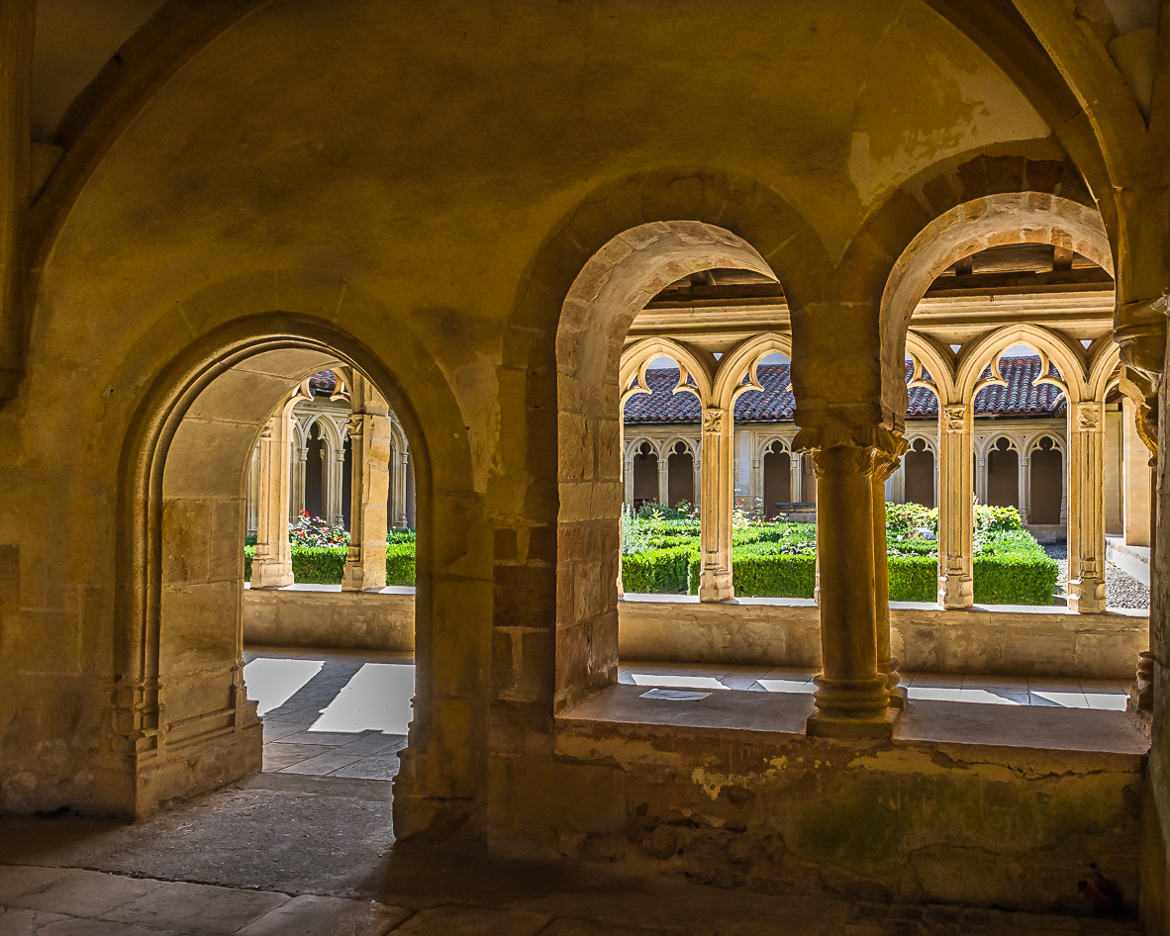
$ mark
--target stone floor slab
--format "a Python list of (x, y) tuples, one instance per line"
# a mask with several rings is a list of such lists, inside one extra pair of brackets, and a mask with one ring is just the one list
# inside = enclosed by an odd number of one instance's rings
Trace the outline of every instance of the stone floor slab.
[(12, 865), (0, 866), (0, 904), (8, 904), (14, 898), (22, 894), (44, 889), (68, 875), (66, 870), (58, 867), (39, 867)]
[(237, 932), (237, 936), (318, 936), (323, 933), (332, 936), (382, 936), (410, 916), (411, 911), (399, 907), (382, 905), (369, 901), (310, 895), (301, 895), (277, 907)]
[(549, 917), (540, 914), (511, 910), (494, 910), (453, 906), (441, 906), (421, 910), (398, 927), (391, 931), (395, 936), (534, 936), (548, 925)]
[(11, 905), (44, 910), (82, 917), (99, 917), (116, 908), (136, 900), (158, 888), (162, 882), (79, 869), (65, 869), (58, 878), (46, 887), (27, 892), (8, 901)]
[(50, 923), (71, 920), (67, 916), (46, 911), (24, 908), (0, 906), (0, 936), (29, 936), (43, 930)]
[(219, 936), (233, 933), (262, 915), (288, 901), (287, 894), (181, 882), (165, 884), (139, 899), (103, 914), (106, 919), (164, 929), (178, 929), (201, 936)]

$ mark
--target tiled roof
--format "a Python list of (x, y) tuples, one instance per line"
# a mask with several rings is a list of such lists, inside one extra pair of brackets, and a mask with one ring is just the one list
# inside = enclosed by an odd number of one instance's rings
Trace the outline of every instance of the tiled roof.
[[(1003, 357), (1000, 370), (1007, 383), (1006, 387), (993, 386), (983, 390), (975, 397), (975, 411), (977, 416), (1061, 416), (1065, 409), (1065, 398), (1059, 389), (1048, 385), (1032, 386), (1032, 381), (1039, 375), (1041, 362), (1038, 356)], [(636, 395), (628, 401), (625, 410), (625, 423), (697, 423), (701, 420), (699, 400), (690, 393), (670, 394), (678, 381), (678, 370), (673, 368), (647, 370), (646, 381), (652, 393)], [(760, 365), (756, 374), (765, 391), (750, 390), (742, 394), (736, 402), (734, 419), (738, 423), (791, 422), (796, 401), (790, 389), (790, 368), (785, 365)], [(908, 390), (907, 418), (937, 418), (938, 400), (930, 390), (915, 387)], [(908, 380), (912, 368), (908, 363), (906, 373)], [(988, 368), (983, 376), (991, 374)]]
[(309, 387), (314, 393), (321, 394), (331, 394), (336, 384), (336, 379), (332, 371), (326, 370), (312, 375), (309, 379)]

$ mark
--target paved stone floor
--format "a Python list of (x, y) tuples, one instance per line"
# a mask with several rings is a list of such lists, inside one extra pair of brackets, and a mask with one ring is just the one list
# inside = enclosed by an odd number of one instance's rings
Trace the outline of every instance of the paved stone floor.
[[(599, 867), (534, 865), (449, 855), (394, 843), (388, 778), (393, 775), (409, 718), (414, 672), (409, 659), (386, 655), (257, 650), (248, 652), (247, 686), (266, 717), (265, 773), (177, 806), (155, 817), (132, 824), (65, 815), (0, 819), (0, 936), (138, 936), (238, 934), (244, 936), (359, 936), (390, 933), (412, 936), (745, 936), (792, 933), (807, 936), (930, 936), (934, 934), (1048, 934), (1141, 933), (1138, 925), (1079, 916), (1032, 915), (940, 906), (902, 907), (843, 900), (730, 892), (677, 881), (623, 877)], [(985, 681), (908, 676), (909, 693), (943, 693), (946, 705), (958, 700), (1047, 707), (1116, 708), (1123, 686), (1063, 682)], [(622, 668), (622, 682), (668, 692), (736, 688), (766, 693), (811, 692), (806, 672), (630, 663)]]
[(258, 710), (264, 721), (264, 771), (269, 772), (370, 780), (391, 780), (400, 766), (396, 752), (405, 746), (414, 688), (414, 668), (411, 656), (396, 654), (297, 651), (256, 649), (245, 652), (245, 678), (250, 698), (258, 700)]

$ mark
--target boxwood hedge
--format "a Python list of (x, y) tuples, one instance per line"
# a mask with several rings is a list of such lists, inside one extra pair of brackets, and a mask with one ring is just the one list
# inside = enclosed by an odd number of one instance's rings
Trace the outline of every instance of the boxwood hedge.
[[(1059, 567), (1021, 525), (1014, 508), (981, 508), (977, 513), (974, 565), (974, 600), (981, 604), (1051, 604)], [(733, 585), (739, 596), (812, 598), (815, 581), (815, 524), (774, 523), (735, 530), (733, 553)], [(644, 541), (652, 548), (622, 555), (623, 587), (629, 593), (697, 594), (700, 572), (698, 525), (691, 519), (658, 519)], [(935, 512), (912, 505), (887, 505), (890, 522), (889, 587), (891, 600), (933, 602), (937, 595), (937, 542), (915, 534), (937, 520)], [(346, 554), (345, 547), (292, 547), (293, 572), (298, 583), (340, 583)], [(387, 535), (387, 585), (413, 585), (415, 581), (415, 531), (395, 531)], [(254, 545), (245, 546), (245, 579), (250, 577)]]

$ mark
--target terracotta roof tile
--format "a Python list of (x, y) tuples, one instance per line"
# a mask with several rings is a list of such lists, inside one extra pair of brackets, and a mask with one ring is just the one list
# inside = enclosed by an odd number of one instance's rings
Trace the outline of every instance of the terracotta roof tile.
[[(1007, 383), (1006, 387), (988, 387), (975, 396), (975, 408), (977, 416), (1061, 416), (1065, 410), (1065, 398), (1060, 390), (1049, 385), (1031, 386), (1040, 371), (1040, 358), (1036, 356), (1003, 357), (1000, 370)], [(648, 369), (645, 376), (652, 393), (635, 395), (626, 403), (625, 423), (697, 423), (701, 420), (698, 398), (689, 393), (669, 393), (679, 380), (677, 368)], [(756, 374), (765, 391), (750, 390), (742, 394), (736, 402), (734, 419), (738, 423), (791, 422), (796, 400), (790, 390), (790, 368), (786, 365), (760, 365)], [(937, 397), (926, 388), (909, 388), (908, 418), (936, 418), (938, 413)], [(911, 367), (908, 363), (905, 376), (909, 379)], [(991, 375), (988, 367), (983, 376)]]

